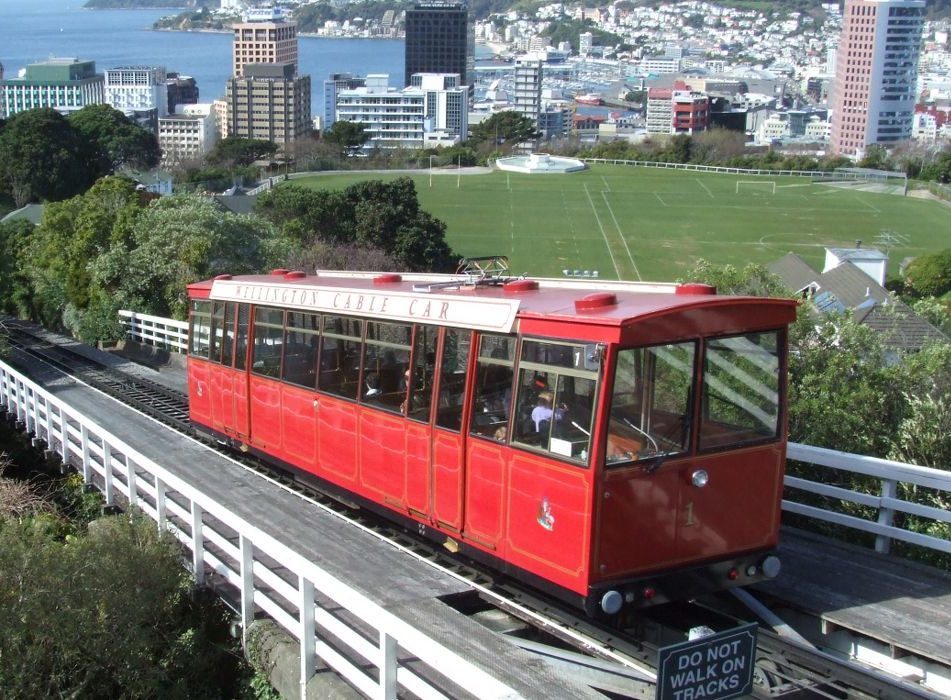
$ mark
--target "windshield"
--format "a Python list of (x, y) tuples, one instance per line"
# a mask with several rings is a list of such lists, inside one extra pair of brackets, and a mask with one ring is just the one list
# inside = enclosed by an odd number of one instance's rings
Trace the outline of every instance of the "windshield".
[(643, 460), (653, 460), (657, 463), (663, 457), (684, 452), (689, 444), (690, 426), (696, 346), (694, 342), (681, 343), (619, 350), (612, 400), (606, 454), (606, 464), (611, 465)]

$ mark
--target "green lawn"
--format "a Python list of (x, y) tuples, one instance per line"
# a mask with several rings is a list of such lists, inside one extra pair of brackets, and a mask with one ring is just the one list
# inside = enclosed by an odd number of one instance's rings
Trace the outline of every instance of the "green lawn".
[[(825, 247), (852, 247), (858, 239), (871, 246), (884, 229), (898, 234), (903, 242), (891, 248), (889, 275), (897, 275), (897, 264), (906, 257), (951, 247), (951, 208), (936, 201), (831, 187), (800, 178), (761, 178), (777, 183), (775, 195), (765, 187), (743, 187), (738, 195), (736, 182), (758, 180), (753, 177), (600, 165), (583, 172), (565, 175), (528, 175), (500, 172), (483, 175), (436, 174), (431, 179), (427, 170), (414, 176), (421, 206), (447, 224), (447, 241), (461, 256), (508, 255), (513, 272), (541, 276), (561, 276), (563, 269), (599, 270), (600, 277), (656, 281), (673, 281), (701, 257), (718, 264), (767, 263), (791, 251), (799, 254), (815, 267), (821, 268)], [(359, 180), (392, 178), (398, 175), (371, 173), (318, 176), (293, 181), (314, 188), (340, 188)]]

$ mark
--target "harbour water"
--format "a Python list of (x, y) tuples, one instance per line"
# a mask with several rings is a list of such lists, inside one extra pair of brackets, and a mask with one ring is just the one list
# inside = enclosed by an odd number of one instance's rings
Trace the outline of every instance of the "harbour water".
[[(209, 102), (224, 94), (226, 82), (231, 72), (232, 34), (226, 33), (153, 31), (150, 27), (156, 19), (180, 11), (165, 9), (130, 10), (87, 10), (76, 0), (0, 0), (0, 61), (7, 77), (15, 77), (18, 71), (30, 63), (45, 60), (52, 56), (94, 60), (98, 71), (118, 66), (139, 65), (156, 65), (196, 78), (202, 102)], [(299, 42), (300, 72), (312, 76), (312, 113), (316, 115), (322, 81), (332, 72), (348, 72), (364, 76), (370, 73), (390, 73), (393, 86), (401, 83), (404, 63), (404, 41), (394, 39), (350, 39), (301, 37)]]

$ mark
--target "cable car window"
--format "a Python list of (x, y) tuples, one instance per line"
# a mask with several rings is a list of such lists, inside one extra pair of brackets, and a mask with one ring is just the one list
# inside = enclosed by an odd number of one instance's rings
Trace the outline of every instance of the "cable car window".
[(451, 328), (446, 328), (445, 332), (442, 352), (439, 397), (436, 422), (439, 427), (457, 431), (461, 429), (471, 337), (471, 331)]
[(234, 330), (236, 303), (227, 303), (225, 306), (223, 329), (222, 358), (222, 364), (227, 367), (233, 366), (234, 354), (235, 328)]
[(256, 307), (254, 318), (254, 342), (251, 369), (253, 373), (265, 376), (277, 378), (280, 374), (283, 339), (284, 311), (280, 309), (264, 307)]
[(429, 422), (432, 397), (433, 378), (435, 373), (435, 361), (438, 330), (435, 326), (421, 325), (416, 325), (413, 355), (413, 368), (409, 375), (404, 378), (408, 383), (409, 399), (408, 414), (410, 418), (425, 422)]
[(406, 376), (410, 366), (410, 356), (412, 329), (411, 325), (367, 321), (363, 365), (364, 386), (360, 396), (362, 402), (396, 412), (401, 412), (405, 403), (406, 389)]
[(217, 301), (213, 302), (211, 324), (211, 343), (208, 357), (212, 362), (221, 363), (221, 358), (222, 354), (224, 317), (226, 303)]
[(287, 317), (284, 344), (284, 356), (282, 374), (282, 379), (290, 383), (312, 389), (316, 388), (316, 360), (319, 341), (320, 315), (312, 313), (288, 312)]
[(360, 363), (362, 344), (362, 320), (348, 317), (332, 316), (325, 316), (320, 351), (320, 375), (318, 383), (318, 390), (349, 399), (356, 399), (360, 388)]
[(705, 345), (702, 411), (699, 441), (700, 450), (715, 449), (757, 441), (777, 438), (780, 430), (780, 390), (781, 345), (779, 332), (765, 332), (727, 338), (711, 339)]
[(472, 413), (470, 428), (472, 434), (492, 438), (506, 443), (508, 435), (508, 420), (511, 412), (516, 338), (512, 336), (501, 336), (485, 334), (480, 337), (478, 359), (476, 369), (474, 409)]
[(235, 360), (234, 365), (236, 369), (243, 370), (246, 368), (249, 331), (250, 307), (246, 304), (238, 304)]
[(189, 351), (192, 356), (208, 359), (209, 355), (210, 345), (211, 311), (212, 305), (210, 301), (194, 300), (192, 304), (190, 318), (190, 342)]
[(588, 464), (595, 401), (597, 394), (598, 372), (593, 368), (600, 368), (600, 349), (595, 346), (539, 341), (523, 341), (518, 373), (517, 396), (513, 443), (542, 450), (581, 464)]
[(690, 443), (690, 420), (695, 371), (696, 344), (691, 342), (619, 350), (611, 406), (605, 464), (613, 465), (650, 460), (649, 468), (657, 468), (663, 458), (686, 451)]

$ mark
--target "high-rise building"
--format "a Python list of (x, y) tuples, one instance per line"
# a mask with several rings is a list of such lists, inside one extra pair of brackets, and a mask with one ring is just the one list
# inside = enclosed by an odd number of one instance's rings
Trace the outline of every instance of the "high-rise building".
[(234, 73), (226, 88), (226, 97), (228, 113), (227, 128), (222, 130), (230, 137), (259, 139), (272, 141), (286, 152), (293, 141), (310, 133), (312, 129), (310, 105), (311, 99), (311, 84), (309, 76), (297, 74), (298, 59), (297, 24), (285, 20), (281, 10), (277, 9), (249, 10), (243, 22), (234, 25)]
[(227, 132), (229, 137), (257, 139), (272, 141), (284, 150), (295, 140), (310, 133), (312, 129), (310, 113), (311, 91), (310, 77), (295, 75), (293, 63), (281, 64), (251, 64), (244, 67), (244, 76), (231, 78), (228, 82), (226, 96), (229, 114)]
[(455, 73), (460, 75), (461, 85), (471, 85), (474, 74), (474, 51), (475, 43), (474, 24), (470, 22), (466, 4), (461, 2), (442, 2), (438, 1), (420, 2), (405, 12), (405, 62), (404, 85), (409, 86), (414, 73)]
[(75, 58), (52, 58), (46, 61), (26, 66), (24, 77), (0, 80), (0, 103), (4, 104), (7, 117), (29, 109), (52, 108), (66, 115), (79, 110), (88, 105), (104, 103), (104, 76), (95, 72), (95, 61), (81, 61)]
[(107, 69), (104, 75), (105, 102), (114, 108), (122, 112), (142, 126), (156, 133), (158, 125), (158, 118), (168, 114), (168, 96), (166, 71), (164, 67), (132, 66)]
[(837, 50), (830, 149), (833, 154), (861, 157), (870, 144), (892, 144), (912, 137), (918, 63), (925, 10), (925, 0), (846, 0), (843, 15), (842, 31)]
[(350, 90), (365, 86), (366, 82), (365, 78), (348, 73), (336, 73), (331, 75), (323, 83), (323, 109), (321, 129), (325, 131), (332, 126), (336, 118), (336, 103), (337, 95), (340, 90)]
[(293, 64), (295, 73), (297, 69), (298, 56), (297, 23), (284, 20), (283, 12), (277, 8), (264, 10), (250, 10), (244, 17), (245, 22), (233, 24), (234, 37), (233, 48), (233, 77), (243, 77), (245, 65), (266, 63)]
[(516, 61), (514, 72), (514, 105), (515, 111), (527, 118), (531, 119), (537, 130), (539, 124), (539, 116), (542, 106), (542, 90), (543, 68), (544, 62), (541, 56), (534, 54), (528, 54)]
[(176, 113), (178, 110), (177, 105), (196, 104), (199, 102), (199, 88), (195, 79), (190, 76), (179, 75), (178, 73), (171, 72), (167, 74), (166, 84), (167, 90), (167, 101), (169, 113)]

